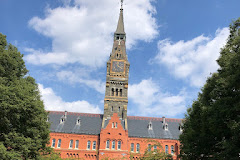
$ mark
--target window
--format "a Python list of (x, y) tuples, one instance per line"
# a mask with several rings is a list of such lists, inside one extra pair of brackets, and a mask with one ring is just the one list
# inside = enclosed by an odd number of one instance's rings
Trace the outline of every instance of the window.
[(153, 150), (157, 150), (157, 146), (155, 144), (153, 148), (155, 149)]
[(134, 143), (131, 143), (131, 152), (134, 152)]
[(106, 143), (106, 149), (109, 149), (109, 142), (111, 141), (107, 140)]
[(112, 88), (112, 96), (114, 96), (114, 88)]
[(113, 113), (113, 107), (112, 105), (111, 110)]
[(152, 122), (150, 121), (148, 125), (148, 129), (151, 130), (152, 130)]
[(60, 120), (60, 124), (64, 123), (64, 118), (61, 118)]
[(140, 144), (137, 143), (136, 148), (136, 152), (139, 153), (140, 149)]
[(165, 153), (169, 154), (168, 153), (168, 145), (165, 145)]
[(87, 149), (90, 149), (91, 143), (91, 141), (88, 141), (87, 144)]
[(79, 145), (79, 140), (76, 140), (75, 144), (75, 148), (78, 149)]
[(120, 89), (120, 97), (122, 97), (122, 89)]
[(61, 139), (58, 139), (58, 142), (57, 147), (60, 148), (61, 146)]
[(118, 96), (118, 89), (116, 89), (116, 96)]
[(168, 125), (166, 123), (165, 128), (165, 130), (168, 130)]
[(95, 150), (96, 150), (96, 141), (93, 141), (93, 144), (92, 149)]
[(114, 128), (114, 122), (112, 122), (112, 128)]
[(118, 110), (118, 112), (120, 112), (120, 108), (121, 109), (119, 105)]
[(118, 141), (118, 150), (121, 150), (121, 141)]
[(117, 121), (115, 127), (116, 129), (117, 127)]
[(148, 152), (152, 151), (151, 150), (151, 144), (148, 144)]
[(73, 146), (73, 140), (70, 140), (69, 147), (70, 148), (74, 147)]
[(80, 125), (81, 121), (79, 117), (76, 122), (77, 125)]
[(52, 140), (52, 147), (55, 147), (55, 141), (57, 140), (53, 139)]
[(172, 144), (171, 149), (171, 153), (173, 156), (174, 152), (174, 146)]
[(112, 143), (112, 149), (115, 149), (115, 140), (113, 140)]

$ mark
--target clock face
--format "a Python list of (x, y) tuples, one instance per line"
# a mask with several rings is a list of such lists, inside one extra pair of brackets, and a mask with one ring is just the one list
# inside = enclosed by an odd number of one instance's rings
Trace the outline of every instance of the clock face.
[(113, 61), (112, 64), (112, 71), (115, 72), (123, 72), (124, 70), (124, 62), (122, 61)]

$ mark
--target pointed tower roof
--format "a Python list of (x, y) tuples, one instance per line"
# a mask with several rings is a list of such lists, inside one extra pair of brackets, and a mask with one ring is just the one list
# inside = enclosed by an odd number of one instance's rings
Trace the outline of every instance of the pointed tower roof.
[(121, 2), (121, 6), (119, 18), (117, 28), (115, 33), (120, 34), (125, 34), (124, 28), (123, 15), (122, 0)]

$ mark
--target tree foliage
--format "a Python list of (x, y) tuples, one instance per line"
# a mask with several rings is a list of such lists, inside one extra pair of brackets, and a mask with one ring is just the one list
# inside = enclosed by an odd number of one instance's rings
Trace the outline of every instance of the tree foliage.
[(0, 116), (0, 159), (39, 159), (41, 152), (49, 151), (49, 149), (46, 145), (49, 141), (49, 125), (46, 121), (47, 117), (47, 114), (44, 108), (42, 100), (40, 98), (38, 87), (33, 78), (27, 75), (28, 71), (26, 68), (23, 58), (23, 55), (18, 51), (16, 47), (10, 44), (8, 45), (6, 40), (6, 36), (0, 33)]
[(212, 159), (239, 159), (240, 149), (240, 18), (230, 25), (230, 34), (227, 43), (220, 53), (220, 56), (217, 61), (219, 65), (219, 68), (217, 72), (211, 75), (208, 79), (197, 99), (188, 110), (183, 127), (183, 133), (180, 137), (181, 147), (181, 157), (184, 159), (208, 159), (212, 156)]
[[(152, 141), (150, 142), (154, 142), (154, 144), (149, 146), (148, 147), (145, 151), (143, 156), (139, 158), (142, 160), (170, 160), (174, 159), (172, 157), (172, 155), (168, 154), (165, 153), (163, 148), (161, 144), (159, 142), (155, 141), (150, 140)], [(159, 149), (155, 149), (154, 151), (153, 147), (155, 146)]]

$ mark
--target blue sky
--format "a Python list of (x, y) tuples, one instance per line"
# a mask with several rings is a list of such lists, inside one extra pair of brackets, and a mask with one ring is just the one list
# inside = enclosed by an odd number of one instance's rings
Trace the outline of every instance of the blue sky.
[[(229, 34), (228, 27), (231, 22), (239, 17), (240, 13), (240, 0), (203, 0), (199, 1), (191, 0), (124, 0), (124, 15), (125, 29), (127, 36), (127, 52), (130, 64), (128, 115), (143, 116), (153, 116), (158, 117), (165, 116), (171, 118), (183, 118), (186, 110), (196, 98), (207, 77), (218, 68), (216, 61), (219, 55), (220, 48), (223, 47)], [(105, 88), (106, 68), (106, 63), (110, 54), (113, 41), (113, 33), (116, 29), (120, 5), (119, 0), (33, 0), (0, 0), (0, 32), (6, 35), (9, 42), (17, 46), (24, 57), (30, 75), (34, 77), (38, 84), (47, 110), (55, 110), (94, 113), (102, 113)]]

